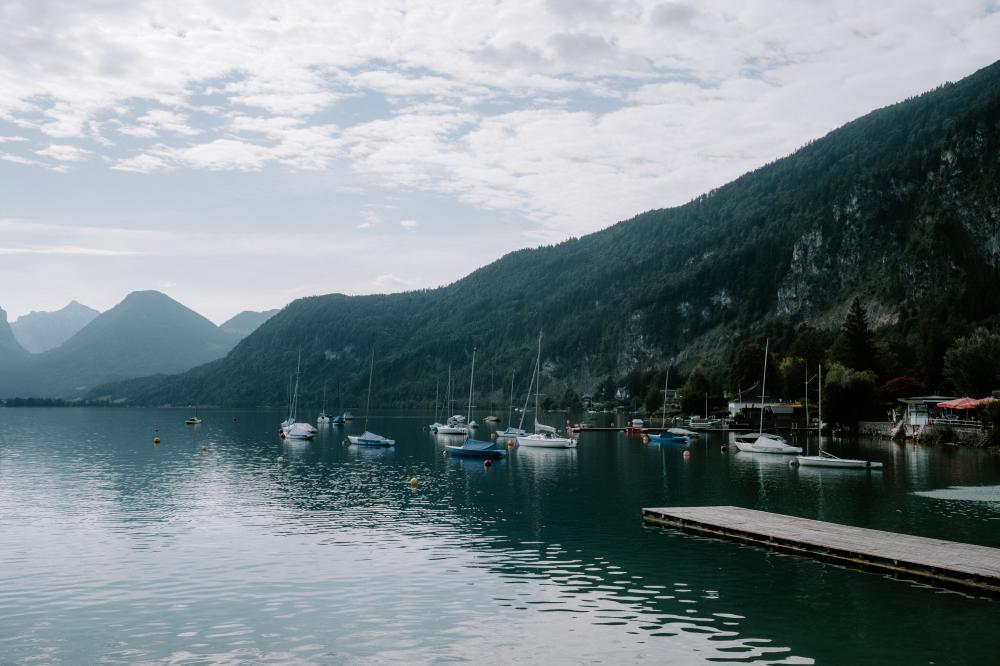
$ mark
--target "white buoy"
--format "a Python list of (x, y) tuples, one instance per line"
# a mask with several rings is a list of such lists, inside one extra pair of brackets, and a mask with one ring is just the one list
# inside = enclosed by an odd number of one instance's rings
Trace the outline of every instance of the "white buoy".
[(416, 477), (412, 477), (409, 481), (409, 485), (414, 488), (418, 486), (419, 482), (417, 478)]

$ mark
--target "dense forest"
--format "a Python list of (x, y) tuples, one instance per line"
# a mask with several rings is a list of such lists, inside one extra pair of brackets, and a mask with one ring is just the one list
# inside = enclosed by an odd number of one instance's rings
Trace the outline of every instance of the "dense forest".
[[(289, 375), (302, 353), (304, 404), (315, 403), (326, 386), (331, 409), (364, 404), (370, 350), (376, 355), (374, 403), (385, 405), (430, 405), (450, 368), (466, 392), (472, 348), (478, 346), (477, 401), (505, 403), (513, 371), (518, 399), (523, 401), (539, 331), (544, 331), (542, 393), (565, 400), (586, 393), (600, 396), (627, 383), (643, 398), (662, 387), (667, 367), (673, 367), (671, 387), (696, 381), (714, 396), (740, 389), (750, 376), (732, 379), (738, 355), (764, 357), (746, 346), (769, 343), (777, 378), (797, 364), (810, 368), (822, 361), (830, 368), (829, 381), (862, 390), (893, 389), (975, 394), (1000, 385), (997, 354), (989, 350), (1000, 324), (1000, 68), (999, 62), (963, 80), (866, 115), (785, 157), (678, 207), (647, 212), (595, 233), (548, 247), (514, 252), (446, 287), (398, 294), (351, 297), (335, 294), (296, 300), (238, 345), (227, 357), (176, 376), (158, 376), (101, 387), (90, 396), (148, 404), (213, 404), (251, 406), (285, 402)], [(867, 351), (847, 350), (846, 331), (863, 322)], [(982, 369), (974, 380), (958, 369), (960, 358), (976, 357)], [(795, 381), (780, 379), (782, 389), (795, 399)]]

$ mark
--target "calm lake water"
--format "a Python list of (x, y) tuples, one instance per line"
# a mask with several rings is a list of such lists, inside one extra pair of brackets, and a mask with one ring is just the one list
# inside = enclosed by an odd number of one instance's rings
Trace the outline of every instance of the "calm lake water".
[[(1000, 643), (1000, 603), (799, 557), (643, 526), (639, 510), (645, 506), (729, 504), (869, 527), (1000, 547), (1000, 457), (981, 451), (873, 442), (829, 444), (829, 449), (885, 462), (884, 472), (789, 468), (784, 457), (720, 451), (721, 438), (710, 437), (688, 447), (648, 445), (619, 433), (584, 433), (576, 450), (517, 450), (488, 470), (479, 462), (444, 458), (442, 440), (422, 430), (430, 414), (373, 417), (370, 429), (398, 439), (395, 449), (375, 450), (343, 446), (344, 429), (328, 427), (311, 443), (281, 443), (276, 435), (279, 412), (203, 411), (204, 425), (187, 428), (185, 412), (165, 410), (0, 409), (0, 664), (500, 662), (875, 664), (995, 664)], [(345, 432), (360, 432), (363, 423), (355, 419)], [(152, 444), (156, 427), (163, 443)]]

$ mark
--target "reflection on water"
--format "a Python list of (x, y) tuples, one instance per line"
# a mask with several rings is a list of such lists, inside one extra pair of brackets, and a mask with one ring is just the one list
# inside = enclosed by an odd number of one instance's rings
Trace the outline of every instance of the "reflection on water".
[[(790, 468), (785, 457), (722, 451), (723, 438), (705, 436), (686, 447), (649, 444), (617, 433), (584, 433), (576, 450), (517, 449), (488, 469), (478, 460), (445, 458), (443, 439), (421, 430), (428, 415), (373, 417), (368, 428), (398, 439), (394, 449), (343, 446), (343, 436), (363, 427), (324, 428), (312, 443), (277, 440), (278, 413), (207, 411), (199, 428), (184, 427), (182, 414), (167, 410), (0, 410), (0, 663), (238, 663), (418, 662), (439, 660), (621, 663), (648, 658), (675, 663), (949, 663), (982, 663), (993, 655), (996, 603), (751, 547), (641, 526), (641, 506), (731, 504), (865, 526), (1000, 546), (993, 503), (937, 500), (943, 487), (1000, 485), (997, 461), (979, 451), (931, 449), (877, 442), (823, 444), (831, 451), (886, 462), (882, 473)], [(942, 514), (940, 503), (964, 507)]]

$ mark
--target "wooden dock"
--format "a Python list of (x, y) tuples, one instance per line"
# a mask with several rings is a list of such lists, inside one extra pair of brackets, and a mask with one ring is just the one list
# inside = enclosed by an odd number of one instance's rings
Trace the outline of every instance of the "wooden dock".
[(750, 543), (836, 562), (897, 574), (934, 585), (972, 589), (1000, 595), (1000, 549), (844, 525), (730, 506), (706, 506), (700, 507), (647, 508), (642, 509), (644, 522)]

